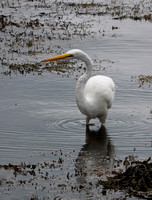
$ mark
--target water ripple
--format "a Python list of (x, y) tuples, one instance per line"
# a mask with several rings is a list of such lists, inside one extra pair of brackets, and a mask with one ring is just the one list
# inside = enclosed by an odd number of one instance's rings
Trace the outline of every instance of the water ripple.
[(58, 118), (54, 119), (56, 118), (49, 120), (44, 120), (42, 124), (42, 126), (45, 126), (49, 128), (55, 128), (53, 129), (58, 130), (62, 132), (72, 132), (70, 131), (76, 128), (78, 129), (76, 130), (82, 130), (85, 126), (85, 120), (80, 118), (74, 118), (74, 120), (71, 116), (71, 118), (66, 118), (62, 119)]

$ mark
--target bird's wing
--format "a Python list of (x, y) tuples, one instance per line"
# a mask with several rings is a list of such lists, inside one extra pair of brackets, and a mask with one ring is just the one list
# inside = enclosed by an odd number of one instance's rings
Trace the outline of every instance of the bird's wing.
[(107, 105), (108, 110), (112, 105), (112, 104), (114, 97), (115, 89), (115, 85), (112, 79), (108, 77), (99, 75), (98, 75), (90, 78), (86, 84), (85, 89), (85, 94), (87, 98), (94, 101), (95, 102), (99, 102), (108, 104)]

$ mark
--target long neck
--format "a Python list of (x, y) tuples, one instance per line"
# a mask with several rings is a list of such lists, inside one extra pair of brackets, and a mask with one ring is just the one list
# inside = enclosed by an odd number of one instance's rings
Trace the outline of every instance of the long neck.
[(89, 78), (91, 77), (92, 73), (92, 69), (93, 67), (91, 59), (86, 55), (85, 59), (82, 60), (85, 62), (86, 66), (86, 71), (78, 80), (76, 86), (76, 101), (79, 108), (81, 112), (85, 114), (85, 113), (84, 109), (87, 104), (87, 100), (86, 100), (84, 92), (85, 88), (85, 86)]

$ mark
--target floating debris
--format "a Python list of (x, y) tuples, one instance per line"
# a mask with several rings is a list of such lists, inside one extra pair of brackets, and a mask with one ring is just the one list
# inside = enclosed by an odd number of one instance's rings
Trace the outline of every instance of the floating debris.
[(138, 83), (139, 87), (141, 87), (145, 85), (146, 84), (148, 84), (149, 88), (151, 86), (152, 80), (152, 75), (140, 75), (138, 76), (133, 76), (131, 77), (131, 81), (134, 81)]
[[(57, 194), (61, 195), (60, 198), (62, 198), (64, 194), (70, 194), (71, 192), (76, 194), (78, 193), (87, 191), (88, 189), (93, 191), (98, 190), (98, 192), (101, 190), (99, 194), (104, 196), (108, 195), (108, 190), (114, 189), (115, 192), (122, 190), (129, 195), (136, 196), (148, 199), (148, 198), (152, 198), (152, 163), (150, 163), (150, 158), (143, 162), (135, 160), (135, 156), (130, 155), (123, 160), (115, 160), (115, 166), (113, 170), (106, 168), (101, 171), (98, 169), (91, 171), (87, 173), (84, 173), (82, 168), (78, 168), (77, 170), (71, 171), (71, 166), (68, 167), (66, 157), (67, 159), (67, 153), (62, 151), (63, 150), (59, 150), (51, 153), (54, 155), (54, 160), (48, 161), (42, 161), (38, 163), (28, 163), (22, 162), (19, 164), (6, 164), (0, 165), (0, 170), (3, 170), (3, 174), (7, 172), (6, 178), (0, 178), (0, 185), (3, 190), (10, 190), (10, 186), (13, 190), (20, 187), (22, 191), (30, 187), (31, 190), (36, 192), (31, 194), (31, 199), (34, 198), (35, 193), (37, 194), (38, 191), (45, 192), (45, 194), (49, 194), (51, 190), (52, 191), (56, 190), (55, 196)], [(122, 172), (122, 165), (126, 166), (125, 165), (125, 160), (128, 160), (131, 166), (127, 168), (125, 172)], [(68, 153), (70, 157), (75, 151)], [(88, 179), (91, 174), (90, 180), (86, 181), (86, 176)], [(49, 197), (47, 199), (52, 199), (53, 194)], [(96, 178), (92, 179), (93, 173)], [(77, 159), (72, 162), (77, 163)], [(108, 179), (105, 182), (105, 177)], [(38, 194), (37, 198), (38, 199), (40, 198)], [(75, 178), (77, 181), (75, 184)]]
[(146, 83), (151, 83), (152, 81), (152, 76), (150, 75), (145, 76), (147, 75), (139, 75), (138, 79), (139, 83), (139, 85), (140, 87), (144, 85)]

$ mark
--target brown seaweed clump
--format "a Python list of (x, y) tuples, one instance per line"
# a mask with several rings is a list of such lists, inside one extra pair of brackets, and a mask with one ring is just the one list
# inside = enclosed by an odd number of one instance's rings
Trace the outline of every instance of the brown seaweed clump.
[(152, 163), (148, 163), (148, 161), (151, 159), (149, 158), (148, 160), (137, 164), (136, 166), (131, 166), (123, 173), (121, 173), (113, 177), (109, 177), (107, 181), (99, 181), (104, 187), (106, 189), (123, 190), (131, 195), (137, 196), (142, 198), (151, 199), (152, 199)]
[(152, 81), (152, 76), (150, 75), (144, 76), (146, 75), (139, 75), (139, 79), (138, 77), (140, 88), (143, 84), (144, 86), (144, 83), (151, 83)]

